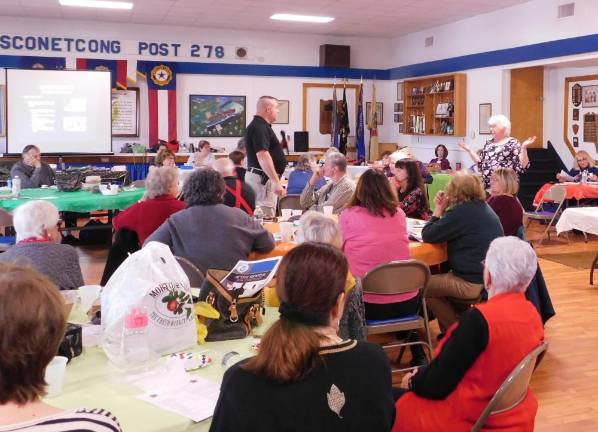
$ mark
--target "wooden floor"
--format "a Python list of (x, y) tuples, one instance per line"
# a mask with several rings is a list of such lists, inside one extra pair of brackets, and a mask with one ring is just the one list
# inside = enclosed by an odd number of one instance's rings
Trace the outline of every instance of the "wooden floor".
[[(545, 336), (550, 345), (544, 360), (532, 378), (532, 387), (538, 398), (540, 407), (536, 421), (536, 430), (544, 432), (589, 431), (598, 431), (598, 279), (593, 286), (589, 285), (589, 271), (570, 267), (544, 259), (539, 260), (557, 315), (546, 324)], [(538, 254), (563, 253), (585, 251), (594, 251), (598, 254), (598, 237), (591, 235), (587, 244), (581, 235), (570, 235), (570, 244), (563, 238), (548, 240), (541, 246), (535, 246)], [(86, 283), (99, 283), (107, 253), (106, 248), (92, 248), (79, 249), (83, 272)], [(539, 238), (539, 227), (532, 226), (528, 232), (528, 237), (532, 240)]]

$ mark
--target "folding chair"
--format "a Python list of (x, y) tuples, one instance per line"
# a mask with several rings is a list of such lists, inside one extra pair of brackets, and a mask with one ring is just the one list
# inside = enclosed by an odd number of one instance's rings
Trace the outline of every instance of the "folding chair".
[[(527, 218), (527, 223), (525, 227), (527, 229), (532, 220), (549, 221), (549, 222), (538, 244), (541, 245), (544, 238), (548, 233), (548, 237), (550, 240), (550, 228), (561, 214), (563, 205), (566, 198), (566, 189), (564, 185), (554, 184), (549, 190), (545, 192), (539, 204), (533, 212), (526, 212), (524, 213)], [(559, 205), (555, 211), (544, 211), (542, 206), (548, 201), (549, 201)]]
[[(409, 346), (422, 345), (427, 348), (429, 358), (431, 359), (432, 345), (425, 297), (425, 293), (430, 275), (429, 267), (423, 262), (416, 260), (406, 260), (402, 261), (396, 261), (378, 266), (366, 274), (362, 281), (363, 293), (390, 295), (418, 291), (423, 317), (418, 314), (387, 320), (366, 320), (366, 332), (368, 336), (379, 334), (392, 334), (402, 331), (416, 331), (424, 329), (426, 337), (426, 341), (409, 342), (395, 341), (381, 345), (384, 350), (400, 347), (401, 351), (400, 358), (405, 348)], [(413, 369), (409, 368), (395, 369), (391, 372), (400, 372)]]
[(496, 392), (472, 428), (470, 432), (477, 432), (481, 431), (489, 416), (510, 410), (523, 401), (526, 395), (533, 371), (535, 370), (540, 363), (548, 347), (548, 342), (543, 342), (528, 354), (511, 372)]
[(189, 279), (190, 283), (190, 287), (195, 288), (199, 288), (202, 286), (205, 276), (202, 271), (195, 266), (192, 262), (185, 258), (179, 256), (175, 256), (175, 258)]
[(287, 195), (280, 199), (279, 204), (279, 209), (288, 209), (301, 210), (303, 209), (300, 204), (300, 195), (298, 194), (289, 194), (291, 195)]

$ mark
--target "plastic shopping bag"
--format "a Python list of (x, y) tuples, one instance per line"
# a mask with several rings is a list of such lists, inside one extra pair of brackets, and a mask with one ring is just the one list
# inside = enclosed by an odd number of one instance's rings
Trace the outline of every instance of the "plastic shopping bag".
[(102, 299), (102, 345), (107, 355), (114, 364), (125, 364), (123, 356), (127, 349), (127, 332), (130, 328), (126, 323), (131, 310), (147, 310), (147, 328), (149, 349), (155, 354), (166, 354), (176, 352), (196, 344), (196, 325), (189, 282), (188, 278), (172, 254), (168, 246), (158, 242), (151, 242), (142, 249), (129, 256), (111, 277), (103, 290)]

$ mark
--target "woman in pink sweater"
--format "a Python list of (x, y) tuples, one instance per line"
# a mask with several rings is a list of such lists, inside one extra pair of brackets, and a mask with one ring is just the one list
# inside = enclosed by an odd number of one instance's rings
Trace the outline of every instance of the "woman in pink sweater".
[[(396, 192), (385, 175), (375, 170), (368, 170), (360, 177), (351, 201), (340, 215), (339, 222), (343, 238), (343, 250), (349, 262), (350, 270), (355, 277), (363, 278), (367, 272), (379, 265), (398, 260), (410, 259), (409, 244), (406, 229), (406, 218), (404, 213), (398, 206)], [(366, 319), (389, 319), (417, 312), (418, 306), (417, 291), (394, 295), (386, 295), (364, 294)]]

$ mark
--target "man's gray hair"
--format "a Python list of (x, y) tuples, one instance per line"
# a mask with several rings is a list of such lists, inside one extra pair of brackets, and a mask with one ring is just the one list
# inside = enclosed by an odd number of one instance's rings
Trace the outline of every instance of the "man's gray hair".
[(14, 211), (13, 218), (13, 222), (16, 233), (16, 240), (19, 241), (29, 238), (42, 238), (44, 235), (44, 231), (56, 226), (59, 220), (59, 213), (56, 207), (51, 203), (47, 201), (35, 200), (26, 203), (20, 206)]
[(145, 198), (149, 199), (153, 199), (159, 196), (169, 194), (174, 186), (174, 185), (178, 184), (179, 173), (177, 168), (161, 166), (163, 167), (157, 167), (151, 166), (146, 181), (146, 187)]
[(278, 99), (274, 97), (266, 95), (262, 95), (258, 100), (257, 105), (257, 110), (259, 111), (272, 104), (275, 102), (278, 103)]
[(347, 161), (345, 156), (339, 152), (335, 152), (327, 155), (326, 158), (327, 162), (329, 159), (332, 167), (337, 166), (341, 172), (346, 172), (347, 168)]
[(315, 211), (306, 211), (301, 218), (301, 228), (302, 240), (306, 242), (316, 242), (329, 244), (338, 248), (340, 248), (342, 244), (342, 236), (338, 225), (335, 220), (320, 213)]
[(233, 176), (235, 172), (235, 166), (232, 160), (228, 158), (220, 158), (216, 159), (212, 165), (212, 168), (221, 174), (222, 177)]
[(528, 242), (519, 239), (513, 236), (507, 236), (498, 238), (492, 241), (487, 252), (485, 262), (485, 266), (491, 277), (491, 287), (492, 295), (511, 292), (524, 292), (527, 288), (536, 273), (538, 264), (536, 254)]
[(509, 119), (505, 116), (501, 114), (497, 114), (490, 117), (488, 121), (488, 125), (493, 126), (504, 129), (507, 136), (509, 136), (511, 132), (511, 123)]

